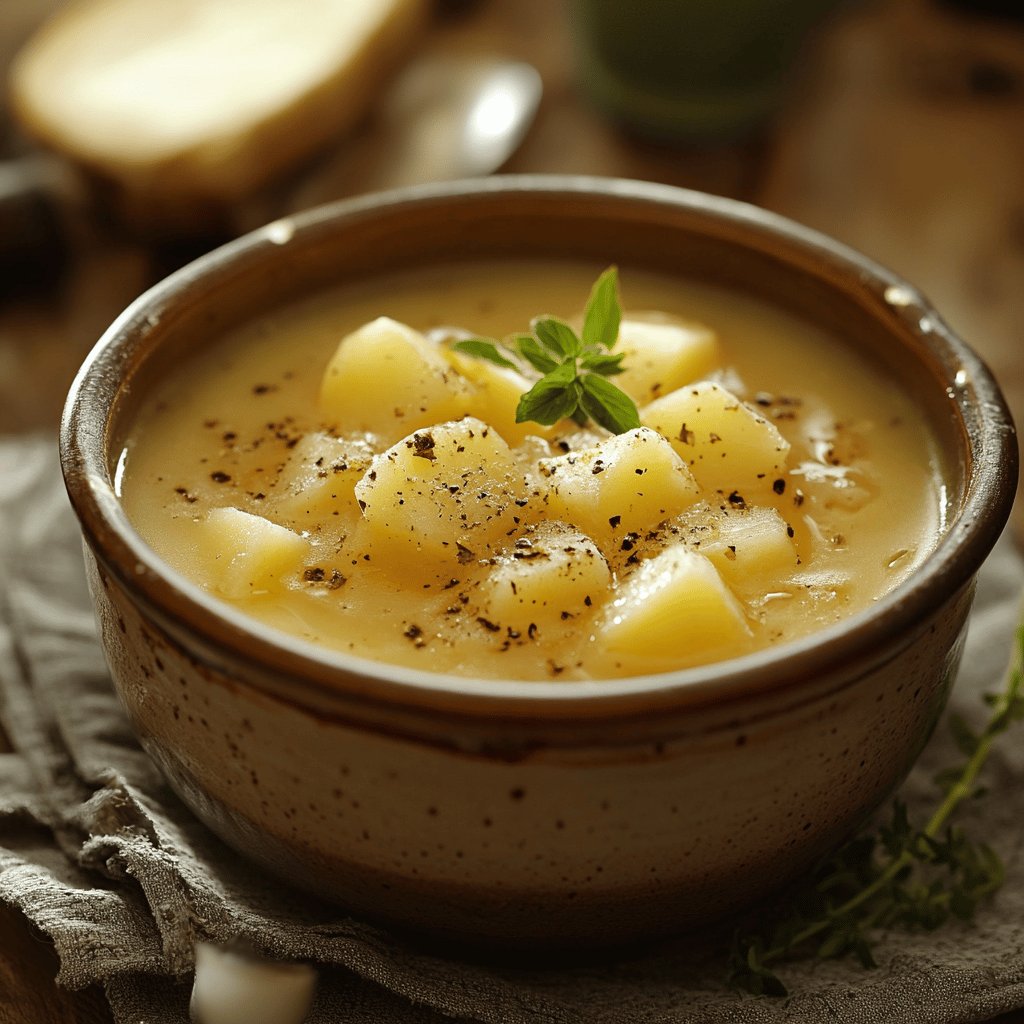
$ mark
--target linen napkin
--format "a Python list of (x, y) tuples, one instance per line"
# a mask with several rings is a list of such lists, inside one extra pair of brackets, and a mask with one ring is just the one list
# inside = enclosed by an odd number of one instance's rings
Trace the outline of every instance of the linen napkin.
[[(314, 963), (321, 977), (309, 1023), (430, 1024), (453, 1018), (490, 1024), (759, 1024), (812, 1021), (956, 1024), (982, 1020), (1024, 1005), (1024, 744), (1012, 734), (997, 746), (985, 772), (988, 795), (965, 809), (965, 826), (995, 847), (1007, 866), (1007, 883), (971, 924), (950, 924), (933, 933), (891, 932), (876, 951), (880, 966), (870, 972), (846, 961), (796, 962), (781, 969), (792, 994), (782, 1000), (735, 993), (726, 986), (723, 948), (714, 932), (567, 967), (460, 962), (428, 944), (400, 939), (288, 887), (241, 859), (206, 831), (172, 794), (134, 740), (105, 673), (84, 581), (79, 534), (62, 487), (52, 440), (35, 438), (0, 440), (0, 717), (16, 751), (0, 755), (0, 899), (16, 906), (52, 940), (61, 961), (58, 982), (72, 989), (101, 982), (118, 1024), (184, 1024), (187, 1012), (195, 940), (245, 944), (266, 956)], [(952, 707), (978, 723), (985, 715), (980, 695), (999, 684), (1009, 659), (1024, 573), (1024, 560), (1006, 537), (983, 569), (962, 673), (952, 697)], [(945, 729), (940, 729), (901, 791), (914, 821), (934, 805), (933, 773), (958, 758)]]

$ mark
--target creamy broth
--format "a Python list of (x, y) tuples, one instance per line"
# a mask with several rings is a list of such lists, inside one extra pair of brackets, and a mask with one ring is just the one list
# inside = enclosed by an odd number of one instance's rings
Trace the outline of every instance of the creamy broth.
[[(577, 321), (600, 266), (523, 261), (435, 267), (338, 288), (254, 321), (192, 358), (164, 383), (131, 432), (118, 483), (126, 510), (141, 535), (169, 565), (265, 624), (329, 648), (431, 671), (495, 678), (548, 679), (608, 678), (671, 670), (793, 640), (867, 608), (906, 577), (934, 545), (944, 508), (940, 459), (927, 424), (901, 389), (825, 332), (759, 301), (717, 288), (626, 268), (620, 270), (623, 315), (703, 323), (717, 335), (718, 367), (704, 376), (734, 393), (790, 443), (783, 465), (751, 490), (716, 484), (628, 538), (611, 527), (573, 533), (574, 558), (591, 539), (598, 550), (588, 564), (607, 564), (607, 590), (595, 585), (580, 606), (533, 620), (498, 621), (491, 577), (530, 547), (549, 543), (550, 504), (537, 491), (549, 485), (538, 465), (578, 455), (608, 435), (572, 428), (511, 441), (513, 461), (531, 478), (531, 490), (499, 538), (454, 548), (448, 562), (415, 545), (391, 547), (368, 529), (355, 487), (371, 470), (370, 459), (407, 435), (400, 409), (388, 431), (370, 436), (321, 407), (321, 381), (342, 336), (383, 315), (425, 332), (446, 324), (493, 338), (524, 329), (539, 312)], [(708, 556), (721, 569), (715, 583), (735, 620), (732, 638), (707, 647), (694, 640), (670, 651), (655, 644), (608, 645), (620, 592), (643, 604), (649, 593), (637, 575), (674, 547)], [(228, 508), (251, 512), (296, 536), (293, 567), (240, 590), (224, 585), (223, 565), (252, 557), (251, 552), (210, 549), (210, 511)], [(753, 547), (749, 569), (735, 570), (748, 548), (730, 543), (729, 529), (758, 522), (770, 525), (778, 552), (778, 528), (786, 530), (780, 567)], [(341, 445), (317, 468), (311, 437)], [(377, 382), (371, 404), (391, 405), (386, 371)], [(294, 471), (304, 456), (309, 487), (321, 490), (314, 503)], [(641, 624), (637, 636), (653, 635), (658, 627)], [(324, 498), (325, 477), (335, 491)]]

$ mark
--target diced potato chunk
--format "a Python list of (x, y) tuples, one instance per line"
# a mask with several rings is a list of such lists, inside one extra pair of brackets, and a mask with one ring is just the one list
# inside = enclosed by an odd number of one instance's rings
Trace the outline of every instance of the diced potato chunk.
[(393, 440), (423, 426), (455, 418), (466, 412), (471, 392), (469, 385), (452, 369), (438, 347), (412, 328), (386, 317), (379, 317), (343, 338), (327, 366), (321, 383), (320, 404), (325, 413), (336, 418), (337, 425), (346, 432), (371, 432)]
[(710, 560), (681, 546), (673, 546), (645, 562), (619, 586), (617, 595), (607, 608), (598, 635), (609, 655), (626, 657), (641, 670), (658, 671), (668, 665), (685, 665), (733, 656), (747, 649), (751, 634), (740, 605), (724, 583)]
[(693, 504), (699, 497), (699, 489), (687, 465), (666, 440), (653, 430), (643, 427), (603, 440), (595, 446), (576, 452), (540, 461), (540, 468), (546, 483), (545, 506), (550, 516), (575, 524), (595, 539), (603, 540), (649, 529)]
[(519, 372), (455, 350), (448, 350), (448, 356), (455, 369), (474, 385), (474, 390), (469, 400), (468, 409), (470, 414), (493, 426), (511, 444), (519, 444), (528, 436), (549, 436), (553, 428), (533, 422), (516, 423), (516, 412), (521, 396), (531, 389), (532, 383)]
[(641, 422), (666, 437), (689, 466), (700, 486), (726, 494), (764, 491), (784, 470), (790, 446), (774, 425), (759, 415), (728, 390), (713, 382), (699, 382), (679, 389), (654, 401), (640, 411)]
[(657, 320), (623, 319), (615, 352), (624, 354), (624, 372), (615, 377), (615, 383), (638, 402), (646, 403), (675, 390), (683, 385), (704, 378), (718, 363), (718, 337), (711, 329), (696, 323), (684, 324), (663, 319)]
[(557, 522), (547, 522), (517, 539), (513, 546), (498, 557), (481, 587), (481, 609), (488, 620), (504, 629), (513, 629), (526, 636), (536, 626), (543, 632), (551, 626), (568, 623), (604, 602), (610, 582), (610, 574), (607, 564), (593, 541), (569, 525)]
[(212, 509), (205, 518), (196, 524), (196, 558), (205, 568), (211, 588), (229, 598), (240, 598), (266, 592), (281, 586), (285, 577), (298, 572), (310, 549), (308, 541), (296, 533), (259, 516), (231, 507)]
[(777, 510), (771, 507), (755, 506), (741, 510), (733, 509), (716, 520), (717, 528), (713, 536), (701, 541), (700, 552), (711, 560), (724, 578), (734, 587), (762, 592), (772, 589), (798, 566), (798, 556), (792, 537), (792, 531)]
[(353, 489), (369, 467), (374, 453), (370, 443), (363, 439), (340, 439), (317, 431), (304, 436), (294, 448), (278, 479), (271, 506), (276, 519), (302, 529), (316, 529), (330, 524), (333, 518), (358, 513)]
[(501, 534), (515, 530), (524, 484), (507, 444), (494, 429), (475, 417), (437, 425), (410, 435), (373, 459), (371, 466), (354, 490), (372, 541), (445, 561), (470, 560), (483, 554), (482, 547)]

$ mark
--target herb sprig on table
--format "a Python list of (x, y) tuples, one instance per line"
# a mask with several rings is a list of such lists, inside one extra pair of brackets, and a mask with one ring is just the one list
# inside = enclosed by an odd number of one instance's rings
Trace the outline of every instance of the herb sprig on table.
[(640, 426), (638, 410), (632, 399), (607, 378), (623, 372), (623, 354), (611, 352), (618, 338), (621, 311), (617, 290), (617, 269), (609, 266), (600, 276), (593, 287), (585, 309), (581, 336), (565, 321), (553, 316), (543, 316), (532, 319), (530, 333), (513, 334), (501, 342), (488, 338), (472, 338), (454, 342), (453, 349), (507, 368), (520, 369), (520, 359), (542, 375), (521, 398), (516, 411), (516, 422), (532, 421), (549, 426), (564, 418), (571, 418), (583, 426), (591, 419), (613, 433), (622, 433)]
[(785, 913), (749, 930), (736, 932), (730, 957), (730, 983), (755, 994), (787, 995), (786, 985), (776, 970), (781, 963), (807, 955), (823, 959), (852, 956), (867, 968), (876, 966), (873, 950), (879, 931), (894, 927), (935, 929), (952, 918), (970, 921), (979, 903), (1001, 885), (1005, 871), (995, 851), (949, 823), (954, 812), (965, 799), (981, 794), (975, 783), (997, 737), (1016, 721), (1024, 720), (1024, 625), (1017, 630), (1013, 662), (1001, 692), (984, 697), (991, 713), (982, 729), (975, 733), (959, 715), (951, 718), (951, 730), (964, 761), (940, 773), (936, 780), (942, 792), (942, 800), (922, 829), (911, 826), (904, 804), (895, 802), (891, 819), (875, 833), (858, 837), (836, 852), (790, 900)]

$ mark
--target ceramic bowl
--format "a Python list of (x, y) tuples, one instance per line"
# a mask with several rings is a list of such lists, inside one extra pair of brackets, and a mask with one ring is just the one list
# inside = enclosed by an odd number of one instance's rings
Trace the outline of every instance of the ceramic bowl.
[[(376, 921), (461, 940), (532, 948), (621, 942), (706, 922), (764, 896), (848, 836), (904, 777), (936, 723), (956, 673), (976, 572), (1005, 524), (1016, 480), (1016, 441), (1007, 409), (987, 369), (910, 285), (835, 242), (745, 204), (655, 185), (598, 179), (513, 177), (363, 197), (270, 225), (196, 261), (144, 295), (104, 334), (72, 388), (61, 433), (66, 483), (84, 533), (89, 576), (112, 678), (143, 745), (193, 811), (228, 843), (272, 872)], [(574, 256), (699, 276), (763, 297), (824, 325), (842, 324), (842, 335), (914, 394), (949, 456), (948, 522), (933, 552), (906, 582), (866, 612), (806, 639), (732, 661), (644, 678), (563, 684), (451, 678), (330, 653), (260, 627), (176, 575), (140, 540), (118, 502), (114, 473), (125, 436), (160, 374), (247, 317), (342, 279), (445, 258), (533, 254)]]

